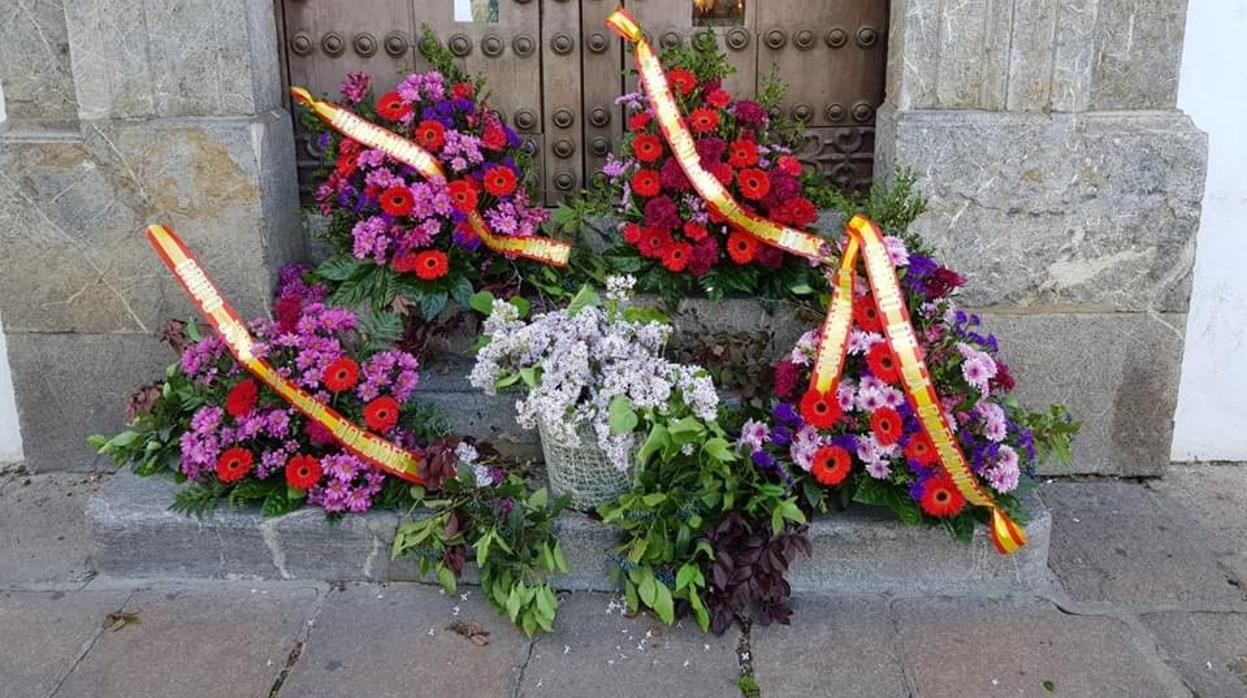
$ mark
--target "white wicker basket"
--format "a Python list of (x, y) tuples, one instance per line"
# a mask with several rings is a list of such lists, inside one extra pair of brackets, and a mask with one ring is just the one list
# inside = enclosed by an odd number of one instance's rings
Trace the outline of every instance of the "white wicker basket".
[(551, 493), (555, 496), (570, 495), (570, 508), (585, 511), (591, 511), (601, 504), (613, 500), (634, 486), (633, 467), (621, 471), (609, 462), (605, 453), (599, 448), (593, 435), (589, 433), (580, 433), (580, 446), (571, 446), (550, 435), (544, 423), (539, 421), (539, 430)]

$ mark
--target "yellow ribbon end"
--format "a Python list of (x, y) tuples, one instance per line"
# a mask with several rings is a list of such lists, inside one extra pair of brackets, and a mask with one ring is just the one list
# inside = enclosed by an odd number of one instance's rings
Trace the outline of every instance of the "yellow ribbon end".
[(634, 43), (641, 40), (642, 34), (640, 27), (628, 12), (622, 8), (613, 11), (606, 21), (606, 26), (625, 39)]
[(998, 507), (993, 507), (991, 513), (990, 536), (998, 551), (1003, 555), (1009, 555), (1027, 544), (1027, 537), (1025, 531), (1021, 528), (1006, 514)]
[(292, 86), (290, 89), (291, 94), (295, 99), (297, 101), (308, 106), (314, 106), (316, 101), (306, 89), (298, 86)]

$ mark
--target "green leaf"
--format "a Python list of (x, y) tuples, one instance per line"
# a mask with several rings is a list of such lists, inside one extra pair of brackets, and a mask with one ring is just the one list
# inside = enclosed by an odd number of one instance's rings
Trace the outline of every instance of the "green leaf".
[(557, 606), (557, 600), (551, 588), (547, 585), (542, 585), (537, 591), (535, 598), (537, 606), (546, 617), (553, 618), (555, 614)]
[(433, 320), (440, 314), (447, 304), (448, 298), (448, 294), (443, 291), (432, 293), (428, 293), (421, 296), (416, 299), (423, 317), (427, 320)]
[(645, 576), (638, 587), (638, 591), (641, 601), (651, 608), (655, 607), (659, 584), (651, 572), (647, 568)]
[(315, 275), (329, 281), (341, 282), (353, 277), (362, 268), (365, 263), (347, 254), (340, 254), (323, 261), (315, 270)]
[(522, 605), (521, 593), (518, 586), (512, 586), (508, 596), (505, 607), (509, 619), (514, 623), (517, 618)]
[(544, 486), (534, 492), (528, 499), (527, 503), (529, 507), (540, 510), (545, 508), (548, 502), (548, 491)]
[(570, 568), (567, 560), (561, 548), (561, 542), (556, 541), (554, 545), (553, 552), (556, 570), (563, 573), (569, 572)]
[(484, 568), (487, 564), (490, 544), (494, 536), (493, 530), (478, 539), (474, 547), (476, 560), (479, 567)]
[(439, 582), (446, 591), (452, 594), (457, 591), (457, 580), (452, 569), (441, 563), (437, 563), (436, 572)]
[(526, 366), (518, 370), (518, 375), (529, 388), (536, 388), (539, 383), (539, 379), (536, 368), (531, 366)]
[(645, 441), (637, 452), (635, 456), (638, 466), (644, 466), (649, 460), (653, 454), (665, 449), (670, 442), (670, 438), (666, 429), (662, 424), (655, 423), (651, 429)]
[(664, 584), (658, 584), (656, 590), (656, 596), (654, 604), (652, 606), (662, 620), (669, 625), (675, 622), (673, 597), (669, 588)]
[(301, 505), (302, 500), (290, 499), (283, 490), (283, 492), (273, 492), (266, 497), (262, 506), (261, 512), (264, 517), (271, 517), (280, 516), (290, 512), (297, 508)]
[(472, 309), (482, 314), (487, 316), (491, 314), (495, 297), (489, 290), (482, 290), (471, 295), (467, 305)]
[(287, 496), (289, 499), (298, 501), (303, 500), (306, 496), (308, 490), (292, 487), (294, 486), (287, 486)]
[(702, 448), (708, 455), (717, 460), (724, 463), (736, 460), (736, 455), (733, 451), (729, 443), (722, 437), (716, 437), (706, 441)]
[(572, 300), (568, 307), (568, 314), (575, 315), (586, 307), (597, 307), (601, 305), (601, 300), (596, 290), (591, 286), (587, 284), (582, 286)]
[(454, 287), (450, 289), (450, 298), (460, 305), (465, 306), (469, 306), (470, 301), (473, 296), (473, 287), (470, 281), (465, 278), (459, 278)]
[(674, 436), (684, 434), (693, 434), (700, 433), (704, 428), (703, 423), (697, 418), (691, 415), (685, 417), (670, 425), (668, 428), (669, 433)]
[(688, 562), (681, 566), (677, 573), (676, 580), (676, 592), (690, 585), (699, 581), (704, 582), (704, 578), (698, 567), (693, 562)]
[(613, 399), (609, 406), (608, 413), (609, 424), (613, 435), (618, 435), (630, 433), (635, 429), (639, 422), (639, 418), (633, 408), (631, 400), (625, 395), (619, 395)]
[(525, 318), (529, 313), (531, 309), (531, 303), (526, 298), (517, 295), (511, 298), (509, 301), (517, 309), (519, 318)]

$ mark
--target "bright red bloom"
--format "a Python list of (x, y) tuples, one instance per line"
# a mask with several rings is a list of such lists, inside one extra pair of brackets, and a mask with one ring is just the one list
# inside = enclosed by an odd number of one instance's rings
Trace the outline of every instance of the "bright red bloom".
[(770, 191), (770, 180), (767, 174), (760, 169), (750, 168), (741, 171), (738, 176), (738, 180), (742, 195), (749, 199), (759, 200), (765, 197)]
[(714, 163), (707, 165), (703, 163), (703, 168), (712, 174), (719, 182), (725, 186), (730, 186), (735, 176), (734, 170), (728, 163)]
[(799, 159), (791, 155), (781, 155), (777, 161), (777, 166), (780, 171), (794, 177), (798, 177), (802, 174), (803, 167)]
[(447, 188), (453, 205), (458, 210), (466, 213), (474, 210), (477, 205), (477, 191), (474, 185), (468, 180), (461, 179), (450, 182)]
[(518, 181), (517, 176), (511, 168), (504, 165), (489, 167), (484, 176), (484, 188), (492, 195), (499, 197), (508, 195), (515, 191)]
[(496, 122), (490, 122), (486, 127), (482, 135), (482, 142), (485, 147), (490, 150), (498, 151), (503, 149), (507, 142), (507, 138), (504, 130), (502, 126)]
[(359, 366), (354, 360), (348, 357), (341, 357), (329, 365), (324, 371), (322, 380), (326, 388), (335, 393), (339, 393), (351, 389), (356, 385), (358, 380)]
[(922, 432), (918, 432), (912, 436), (904, 448), (904, 453), (906, 458), (924, 466), (927, 466), (936, 461), (938, 455), (933, 444), (928, 436)]
[(842, 415), (842, 411), (836, 398), (834, 391), (821, 392), (812, 388), (805, 393), (800, 402), (800, 413), (807, 424), (821, 430), (830, 429), (837, 423)]
[(693, 110), (689, 116), (690, 127), (697, 133), (706, 133), (714, 131), (719, 126), (719, 115), (717, 111), (712, 109), (702, 107)]
[(452, 88), (452, 97), (457, 98), (469, 99), (474, 97), (476, 93), (476, 84), (467, 81), (456, 83)]
[(871, 372), (876, 378), (890, 384), (897, 384), (900, 379), (900, 371), (894, 355), (886, 342), (880, 342), (873, 345), (867, 353), (867, 362)]
[(860, 330), (871, 332), (880, 332), (882, 328), (882, 321), (879, 315), (877, 307), (872, 297), (863, 295), (856, 298), (853, 305), (853, 320)]
[(742, 139), (737, 139), (730, 145), (728, 163), (737, 169), (751, 167), (758, 162), (758, 153), (756, 145), (753, 141)]
[(380, 196), (380, 205), (383, 211), (392, 216), (405, 216), (411, 212), (414, 201), (411, 192), (407, 187), (395, 185), (386, 189)]
[(667, 246), (662, 255), (661, 262), (666, 269), (673, 272), (682, 272), (688, 265), (693, 249), (691, 244), (684, 242), (676, 242)]
[(838, 446), (825, 446), (817, 450), (813, 457), (810, 472), (817, 482), (825, 486), (835, 486), (843, 482), (850, 472), (852, 461), (850, 454), (843, 448)]
[(787, 358), (778, 362), (775, 367), (773, 381), (775, 394), (782, 399), (786, 399), (790, 397), (796, 389), (799, 378), (799, 373), (797, 367), (790, 359)]
[(684, 224), (682, 229), (685, 236), (689, 239), (695, 241), (699, 241), (706, 237), (709, 233), (706, 226), (690, 221)]
[(719, 109), (725, 108), (731, 101), (731, 94), (723, 89), (716, 89), (708, 93), (705, 98), (707, 103)]
[(413, 261), (413, 270), (419, 279), (427, 281), (439, 279), (447, 274), (449, 267), (448, 257), (444, 251), (434, 249), (417, 252)]
[(631, 181), (631, 185), (633, 192), (639, 196), (646, 197), (652, 197), (657, 195), (660, 191), (660, 174), (654, 170), (641, 168), (635, 173)]
[(255, 407), (258, 397), (258, 384), (253, 380), (248, 378), (241, 381), (230, 390), (226, 399), (226, 410), (232, 417), (241, 417), (251, 412)]
[(640, 226), (634, 223), (626, 223), (623, 228), (623, 238), (626, 243), (636, 245), (640, 242), (644, 233), (644, 229)]
[(646, 133), (642, 133), (635, 137), (632, 144), (633, 152), (637, 159), (643, 162), (649, 163), (657, 160), (662, 156), (663, 148), (660, 139), (655, 135)]
[(673, 242), (670, 232), (660, 229), (650, 227), (644, 229), (644, 233), (638, 245), (638, 248), (643, 256), (654, 258), (661, 257), (666, 248)]
[(923, 492), (919, 502), (921, 509), (928, 515), (938, 517), (949, 517), (957, 515), (963, 509), (965, 502), (964, 497), (951, 478), (946, 475), (941, 475), (928, 479), (923, 486)]
[(738, 230), (733, 232), (728, 236), (727, 246), (728, 254), (737, 265), (744, 265), (753, 261), (756, 256), (759, 244), (757, 240), (750, 234)]
[(218, 459), (215, 468), (218, 479), (225, 484), (229, 484), (239, 480), (246, 476), (253, 466), (255, 456), (248, 450), (241, 447), (234, 447), (223, 452)]
[(681, 95), (688, 95), (697, 87), (697, 81), (695, 75), (687, 70), (676, 68), (668, 71), (667, 76), (669, 84)]
[(628, 129), (635, 132), (644, 130), (653, 117), (648, 111), (641, 111), (633, 114), (629, 117), (628, 124)]
[(314, 456), (301, 454), (290, 457), (285, 465), (285, 475), (287, 483), (290, 487), (303, 490), (309, 489), (318, 483), (323, 473), (320, 463)]
[(377, 433), (387, 432), (397, 424), (401, 407), (395, 398), (388, 396), (381, 396), (367, 403), (364, 408), (364, 420), (369, 429)]
[(390, 121), (399, 121), (410, 113), (412, 109), (411, 105), (403, 101), (400, 97), (397, 92), (389, 92), (380, 96), (377, 101), (376, 106), (377, 113), (382, 117)]
[(778, 208), (778, 216), (773, 216), (795, 226), (802, 227), (809, 226), (817, 220), (818, 212), (813, 203), (803, 197), (795, 197), (785, 200)]
[(903, 432), (903, 424), (900, 414), (894, 409), (890, 407), (882, 407), (875, 411), (871, 416), (870, 420), (871, 428), (880, 444), (886, 446), (897, 443)]
[(444, 135), (445, 127), (442, 123), (431, 119), (427, 119), (420, 122), (417, 126), (414, 133), (414, 137), (418, 145), (419, 145), (427, 150), (436, 151), (441, 149), (445, 141)]

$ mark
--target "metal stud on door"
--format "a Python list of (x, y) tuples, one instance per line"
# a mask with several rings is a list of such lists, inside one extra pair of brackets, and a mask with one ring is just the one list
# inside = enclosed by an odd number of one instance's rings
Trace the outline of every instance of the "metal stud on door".
[(584, 165), (580, 145), (583, 141), (581, 62), (582, 40), (580, 4), (577, 0), (543, 0), (541, 25), (542, 79), (542, 102), (544, 117), (545, 201), (547, 205), (557, 205), (582, 188)]

